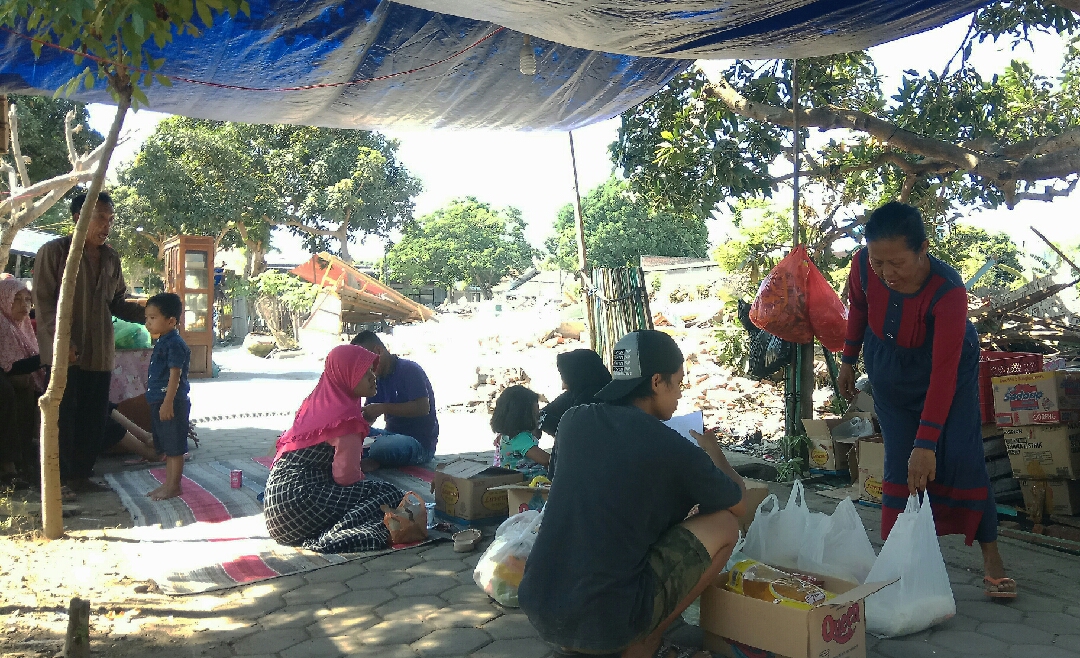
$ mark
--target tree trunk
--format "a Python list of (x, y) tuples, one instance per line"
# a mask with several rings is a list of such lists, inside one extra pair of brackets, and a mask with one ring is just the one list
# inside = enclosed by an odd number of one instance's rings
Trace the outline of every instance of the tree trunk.
[(95, 211), (98, 196), (103, 187), (106, 171), (131, 101), (131, 90), (125, 85), (118, 92), (119, 100), (116, 113), (102, 151), (101, 160), (90, 184), (84, 205), (78, 218), (63, 273), (58, 303), (53, 342), (53, 365), (48, 388), (38, 401), (41, 412), (41, 495), (43, 531), (46, 538), (55, 539), (64, 535), (59, 462), (59, 408), (66, 388), (68, 371), (66, 356), (69, 350), (75, 287), (89, 223)]
[(335, 236), (338, 240), (340, 244), (340, 254), (342, 261), (351, 265), (353, 262), (349, 248), (348, 241), (349, 243), (348, 223), (347, 221), (342, 223), (338, 230), (335, 232)]
[(5, 223), (0, 226), (0, 272), (4, 271), (6, 268), (14, 238), (18, 230), (16, 225)]

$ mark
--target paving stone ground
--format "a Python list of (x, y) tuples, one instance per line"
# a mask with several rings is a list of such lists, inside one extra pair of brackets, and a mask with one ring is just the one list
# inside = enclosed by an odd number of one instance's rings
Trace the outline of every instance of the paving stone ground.
[[(520, 611), (495, 604), (472, 581), (472, 571), (481, 553), (455, 554), (450, 544), (441, 544), (272, 580), (200, 598), (209, 605), (197, 622), (199, 630), (191, 647), (197, 654), (216, 657), (269, 656), (288, 658), (474, 656), (478, 658), (542, 658), (552, 654)], [(1022, 589), (1020, 598), (1010, 603), (989, 603), (982, 594), (979, 551), (954, 537), (941, 540), (957, 603), (957, 616), (935, 628), (906, 638), (886, 640), (868, 638), (871, 658), (902, 658), (978, 656), (1080, 658), (1080, 558), (1006, 539), (1001, 540), (1002, 554)], [(200, 429), (203, 447), (193, 452), (196, 460), (208, 461), (268, 454), (287, 417), (247, 417), (209, 423)], [(243, 382), (192, 382), (197, 417), (282, 407), (280, 383), (268, 378)], [(472, 432), (480, 424), (472, 414), (446, 414), (439, 418), (443, 427), (440, 451), (467, 452), (485, 449), (487, 434), (478, 442)], [(689, 643), (700, 642), (701, 630), (689, 623), (674, 630), (675, 639)], [(313, 373), (297, 373), (297, 381), (284, 385), (301, 398), (312, 385)], [(859, 509), (873, 540), (879, 534), (878, 510)], [(812, 493), (807, 497), (813, 509), (828, 512), (837, 502)], [(783, 485), (774, 485), (786, 500)]]

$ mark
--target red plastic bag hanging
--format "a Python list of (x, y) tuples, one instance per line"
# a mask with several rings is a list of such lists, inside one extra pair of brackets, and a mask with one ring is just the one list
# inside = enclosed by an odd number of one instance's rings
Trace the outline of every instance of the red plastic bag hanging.
[(804, 246), (800, 245), (778, 263), (762, 282), (750, 310), (750, 320), (757, 327), (786, 341), (801, 344), (813, 341), (813, 330), (808, 317), (807, 276), (811, 264)]
[(804, 245), (799, 245), (775, 267), (763, 281), (750, 310), (750, 318), (755, 326), (789, 342), (803, 344), (811, 342), (816, 335), (826, 348), (834, 352), (842, 350), (846, 332), (846, 312), (836, 293), (810, 259)]
[(810, 261), (807, 285), (808, 290), (807, 297), (809, 319), (814, 334), (823, 346), (831, 352), (839, 352), (843, 350), (846, 336), (847, 324), (847, 312), (837, 293), (814, 264)]

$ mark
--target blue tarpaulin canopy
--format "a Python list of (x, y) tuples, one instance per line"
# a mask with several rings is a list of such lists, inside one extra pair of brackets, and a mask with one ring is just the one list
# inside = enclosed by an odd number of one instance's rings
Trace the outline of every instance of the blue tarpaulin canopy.
[[(174, 78), (173, 87), (154, 86), (148, 93), (151, 109), (190, 117), (258, 123), (286, 123), (348, 128), (442, 127), (570, 130), (617, 115), (647, 98), (699, 57), (800, 57), (855, 50), (944, 24), (986, 3), (969, 0), (749, 0), (721, 2), (714, 0), (560, 0), (410, 0), (408, 5), (380, 0), (250, 0), (251, 16), (223, 18), (199, 38), (182, 35), (156, 55), (167, 59), (161, 73)], [(46, 47), (35, 60), (26, 34), (0, 33), (0, 92), (51, 93), (79, 72), (70, 54)], [(536, 75), (522, 75), (518, 64), (526, 33), (537, 62)], [(73, 98), (86, 102), (110, 102), (107, 92), (99, 88), (77, 92)]]

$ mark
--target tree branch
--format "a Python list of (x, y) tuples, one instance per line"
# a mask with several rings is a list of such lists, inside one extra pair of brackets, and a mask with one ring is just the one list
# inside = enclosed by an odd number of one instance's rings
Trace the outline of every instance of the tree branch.
[(76, 118), (74, 110), (70, 110), (65, 116), (64, 131), (65, 140), (68, 152), (69, 161), (74, 169), (79, 161), (79, 157), (74, 142), (74, 127)]
[[(11, 139), (11, 146), (13, 158), (21, 180), (21, 187), (25, 188), (31, 185), (30, 179), (27, 171), (25, 159), (21, 152), (21, 145), (19, 137), (17, 109), (17, 105), (12, 104), (9, 109), (9, 123)], [(16, 191), (12, 188), (12, 195)]]
[(1080, 0), (1051, 0), (1051, 3), (1063, 8), (1067, 9), (1077, 14), (1080, 14)]
[[(1064, 178), (1080, 170), (1080, 128), (1059, 135), (1023, 143), (1023, 147), (1012, 145), (986, 153), (948, 142), (922, 136), (864, 112), (827, 105), (807, 110), (799, 109), (798, 125), (823, 129), (846, 129), (864, 133), (898, 150), (927, 158), (927, 162), (900, 164), (898, 160), (891, 161), (899, 167), (912, 166), (920, 169), (918, 173), (942, 173), (962, 171), (983, 177), (995, 182)], [(748, 118), (791, 128), (794, 124), (794, 112), (790, 109), (751, 101), (743, 97), (727, 80), (721, 79), (704, 87), (703, 94), (721, 102), (734, 112)], [(1027, 148), (1025, 156), (1019, 159), (1015, 153)]]
[(76, 184), (92, 179), (95, 171), (74, 172), (54, 177), (37, 183), (27, 188), (22, 189), (12, 196), (0, 202), (0, 215), (11, 211), (13, 204), (23, 205), (36, 197), (44, 195), (54, 190), (67, 186), (64, 193)]
[(318, 235), (328, 237), (335, 237), (339, 234), (337, 230), (328, 230), (309, 226), (295, 219), (286, 219), (277, 221), (271, 220), (270, 223), (275, 226), (287, 226), (294, 227), (314, 235)]
[(1080, 178), (1074, 178), (1069, 183), (1067, 187), (1063, 189), (1056, 188), (1053, 184), (1049, 184), (1040, 192), (1031, 191), (1016, 193), (1013, 197), (1013, 201), (1034, 200), (1052, 202), (1054, 198), (1069, 196), (1076, 188)]

